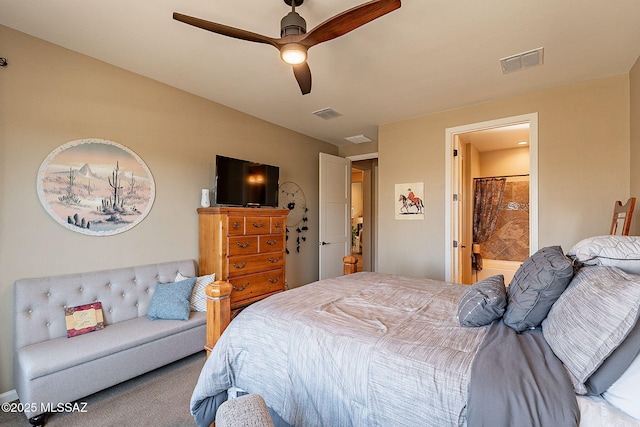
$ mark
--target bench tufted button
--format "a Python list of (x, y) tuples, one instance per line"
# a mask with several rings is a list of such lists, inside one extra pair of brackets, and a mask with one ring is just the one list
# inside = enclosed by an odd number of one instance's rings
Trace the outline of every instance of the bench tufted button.
[(47, 297), (50, 297), (51, 295), (50, 291), (49, 293), (48, 291), (46, 294)]
[(84, 292), (84, 290), (81, 286), (79, 289), (80, 292)]
[(111, 313), (113, 312), (113, 309), (110, 309), (108, 310), (110, 314)]
[(31, 310), (30, 308), (27, 312), (28, 314), (32, 314), (33, 312), (32, 308)]
[(124, 298), (125, 297), (125, 293), (124, 292), (120, 295)]
[(139, 307), (139, 303), (136, 303), (135, 306), (138, 307)]
[(146, 288), (145, 291), (147, 294), (150, 293), (150, 289), (148, 288)]
[(50, 322), (46, 322), (46, 327), (50, 327), (51, 325), (51, 323)]

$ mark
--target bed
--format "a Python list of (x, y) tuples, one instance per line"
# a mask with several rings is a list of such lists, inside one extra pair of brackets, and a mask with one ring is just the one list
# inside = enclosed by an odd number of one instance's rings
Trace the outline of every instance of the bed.
[[(191, 398), (191, 410), (198, 426), (210, 426), (216, 410), (232, 390), (259, 394), (265, 399), (277, 426), (550, 426), (640, 426), (639, 398), (635, 389), (640, 377), (640, 329), (637, 325), (640, 301), (640, 239), (626, 236), (600, 236), (582, 241), (565, 255), (560, 247), (543, 248), (523, 263), (506, 291), (501, 275), (467, 286), (426, 279), (376, 273), (356, 273), (313, 283), (265, 299), (243, 310), (225, 329), (208, 335), (216, 337)], [(212, 321), (225, 324), (224, 290), (208, 290)]]

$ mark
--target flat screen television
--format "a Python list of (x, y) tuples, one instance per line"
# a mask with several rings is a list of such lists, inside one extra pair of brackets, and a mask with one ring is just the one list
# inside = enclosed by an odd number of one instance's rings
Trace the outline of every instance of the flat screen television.
[(279, 167), (217, 155), (216, 160), (214, 194), (214, 204), (220, 206), (270, 207), (278, 207), (278, 193)]

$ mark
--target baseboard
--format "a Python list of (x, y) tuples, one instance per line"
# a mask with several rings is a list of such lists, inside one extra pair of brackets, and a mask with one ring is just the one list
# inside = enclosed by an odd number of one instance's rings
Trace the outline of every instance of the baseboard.
[(4, 403), (11, 402), (17, 400), (18, 400), (18, 396), (16, 392), (16, 390), (10, 390), (10, 391), (0, 394), (0, 403)]

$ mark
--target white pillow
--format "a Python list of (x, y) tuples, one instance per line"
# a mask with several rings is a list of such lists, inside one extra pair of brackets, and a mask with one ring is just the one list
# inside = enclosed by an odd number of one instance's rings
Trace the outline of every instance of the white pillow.
[(587, 238), (577, 243), (567, 254), (569, 256), (587, 265), (594, 265), (613, 266), (632, 274), (640, 274), (640, 236), (627, 236), (605, 235)]
[[(193, 289), (190, 301), (190, 310), (195, 311), (206, 312), (206, 297), (205, 290), (206, 286), (214, 282), (215, 280), (215, 272), (213, 274), (202, 276), (197, 277), (196, 283)], [(179, 271), (174, 282), (178, 282), (187, 279), (188, 277), (183, 276)]]
[(621, 377), (609, 387), (607, 391), (602, 394), (603, 398), (612, 405), (618, 408), (633, 418), (640, 420), (640, 394), (638, 391), (638, 386), (640, 383), (640, 355), (639, 354)]

